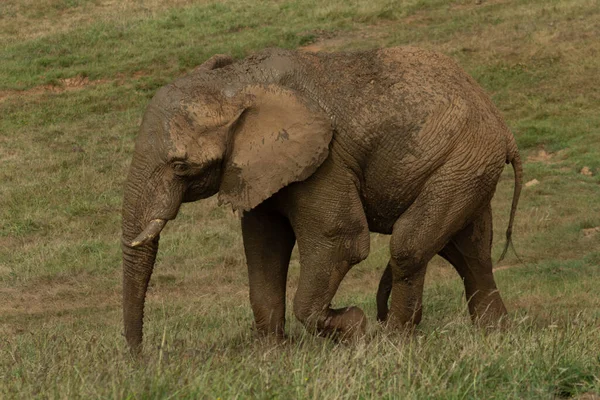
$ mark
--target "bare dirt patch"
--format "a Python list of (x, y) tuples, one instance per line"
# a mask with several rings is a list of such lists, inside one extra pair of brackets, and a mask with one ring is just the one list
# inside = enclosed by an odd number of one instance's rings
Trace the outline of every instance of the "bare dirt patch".
[(538, 162), (546, 164), (555, 164), (563, 161), (568, 158), (568, 153), (569, 149), (562, 149), (556, 152), (549, 152), (544, 149), (540, 149), (535, 153), (530, 154), (527, 158), (527, 162)]
[(344, 49), (362, 42), (372, 42), (385, 38), (390, 33), (384, 28), (388, 25), (383, 23), (376, 25), (370, 25), (364, 28), (354, 31), (340, 33), (325, 31), (306, 32), (316, 36), (315, 40), (310, 44), (300, 47), (299, 50), (309, 52), (334, 51)]
[(432, 17), (427, 14), (423, 13), (417, 13), (406, 17), (402, 19), (402, 23), (408, 25), (410, 25), (416, 27), (425, 27), (431, 23), (432, 19)]
[(531, 180), (526, 183), (525, 182), (525, 187), (531, 187), (539, 184), (540, 182), (536, 179), (532, 179), (534, 180)]
[(582, 231), (584, 237), (589, 238), (593, 237), (600, 233), (600, 226), (592, 228), (584, 229)]
[(8, 90), (0, 91), (0, 103), (11, 97), (19, 97), (37, 95), (44, 93), (61, 93), (67, 91), (74, 91), (110, 82), (108, 79), (91, 80), (87, 77), (81, 76), (77, 76), (69, 78), (60, 79), (58, 85), (41, 85), (25, 90)]
[(79, 75), (74, 77), (69, 78), (59, 79), (57, 84), (49, 84), (36, 86), (25, 90), (0, 90), (0, 103), (12, 97), (20, 97), (36, 95), (47, 93), (61, 93), (69, 91), (77, 91), (96, 86), (113, 82), (119, 85), (123, 85), (127, 79), (131, 79), (135, 80), (152, 75), (151, 73), (143, 70), (139, 70), (128, 76), (120, 74), (114, 79), (104, 79), (90, 80), (88, 77)]
[(108, 292), (105, 288), (100, 288), (82, 277), (77, 278), (49, 282), (45, 281), (23, 286), (17, 288), (11, 287), (0, 288), (0, 296), (3, 300), (0, 306), (0, 318), (13, 317), (17, 316), (30, 317), (48, 317), (60, 313), (89, 308), (101, 308), (119, 305), (120, 297), (117, 289)]
[(81, 88), (90, 85), (90, 81), (88, 77), (80, 76), (75, 76), (75, 77), (63, 79), (60, 80), (61, 85), (63, 89), (77, 88)]
[(573, 399), (578, 400), (600, 400), (600, 395), (595, 393), (590, 392), (579, 395)]
[(452, 10), (471, 10), (480, 7), (492, 5), (497, 5), (507, 3), (509, 2), (506, 0), (472, 0), (468, 2), (463, 4), (452, 4), (449, 8)]
[(332, 51), (338, 49), (347, 45), (353, 41), (353, 39), (357, 39), (360, 38), (360, 35), (351, 35), (355, 37), (354, 38), (344, 35), (339, 36), (333, 33), (329, 32), (318, 32), (315, 41), (307, 45), (300, 47), (300, 51), (313, 52), (328, 51)]
[(540, 162), (547, 163), (551, 161), (553, 157), (553, 154), (549, 153), (544, 149), (540, 149), (537, 153), (531, 155), (526, 159), (530, 162)]
[(592, 170), (589, 167), (585, 166), (581, 169), (580, 173), (585, 176), (592, 176), (594, 175)]

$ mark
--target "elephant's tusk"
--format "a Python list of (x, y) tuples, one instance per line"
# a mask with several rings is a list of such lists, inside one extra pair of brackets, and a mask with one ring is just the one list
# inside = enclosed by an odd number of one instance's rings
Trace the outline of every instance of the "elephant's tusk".
[(160, 233), (168, 221), (164, 219), (155, 219), (150, 222), (144, 230), (131, 242), (131, 247), (137, 247), (142, 245), (156, 238)]

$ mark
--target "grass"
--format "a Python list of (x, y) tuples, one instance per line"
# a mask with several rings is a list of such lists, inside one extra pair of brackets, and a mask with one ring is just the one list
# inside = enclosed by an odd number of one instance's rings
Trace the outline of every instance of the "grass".
[[(600, 393), (600, 234), (585, 234), (586, 229), (600, 227), (600, 90), (596, 82), (600, 72), (599, 11), (594, 0), (451, 1), (426, 0), (351, 2), (341, 0), (257, 2), (212, 1), (5, 0), (0, 8), (0, 301), (0, 398), (567, 398)], [(213, 199), (185, 205), (176, 221), (166, 227), (148, 298), (144, 360), (136, 363), (128, 357), (121, 334), (120, 289), (120, 209), (123, 181), (130, 161), (134, 140), (145, 105), (158, 88), (218, 52), (241, 57), (266, 46), (331, 50), (410, 44), (441, 51), (455, 58), (490, 93), (516, 135), (525, 163), (525, 179), (540, 182), (523, 190), (513, 241), (523, 263), (511, 253), (495, 273), (510, 312), (510, 328), (485, 335), (470, 325), (458, 276), (439, 258), (433, 260), (427, 274), (424, 321), (414, 336), (404, 337), (383, 333), (374, 321), (376, 284), (388, 257), (386, 236), (372, 235), (371, 256), (347, 275), (333, 304), (361, 306), (370, 317), (369, 337), (353, 345), (339, 345), (307, 335), (289, 312), (288, 321), (289, 342), (278, 347), (257, 341), (252, 332), (242, 244), (236, 217)], [(494, 200), (495, 234), (494, 257), (500, 256), (512, 193), (512, 170), (504, 172)], [(297, 256), (293, 257), (289, 287), (290, 304), (298, 277)], [(592, 176), (580, 173), (585, 166)]]

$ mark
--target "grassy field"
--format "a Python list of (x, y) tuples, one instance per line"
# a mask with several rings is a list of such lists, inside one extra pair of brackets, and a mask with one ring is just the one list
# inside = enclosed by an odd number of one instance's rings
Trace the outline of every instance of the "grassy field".
[[(274, 2), (157, 0), (2, 0), (0, 10), (0, 398), (266, 398), (428, 398), (450, 399), (595, 398), (600, 395), (600, 34), (600, 9), (596, 0), (404, 0), (400, 1), (284, 0)], [(120, 302), (120, 210), (122, 188), (144, 107), (159, 87), (193, 68), (214, 53), (229, 53), (238, 58), (268, 46), (329, 51), (409, 44), (445, 52), (459, 62), (492, 96), (516, 135), (525, 163), (525, 182), (513, 238), (520, 260), (512, 253), (497, 267), (496, 278), (510, 313), (510, 328), (485, 335), (470, 325), (458, 275), (438, 257), (428, 267), (423, 323), (412, 338), (384, 334), (375, 322), (375, 290), (388, 256), (388, 238), (373, 234), (370, 257), (350, 272), (334, 300), (335, 305), (359, 305), (369, 314), (369, 336), (355, 345), (340, 345), (307, 335), (289, 312), (288, 321), (289, 342), (278, 346), (258, 342), (252, 334), (246, 272), (238, 219), (212, 199), (183, 206), (178, 218), (165, 229), (147, 303), (144, 360), (138, 363), (129, 358), (122, 333)], [(494, 200), (495, 231), (494, 256), (500, 255), (512, 196), (512, 171), (506, 169)], [(297, 283), (298, 263), (294, 255), (289, 283), (291, 300)]]

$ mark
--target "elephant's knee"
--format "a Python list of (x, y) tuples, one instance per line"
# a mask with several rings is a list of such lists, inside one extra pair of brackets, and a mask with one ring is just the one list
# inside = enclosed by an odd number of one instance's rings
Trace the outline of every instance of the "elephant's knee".
[(396, 248), (392, 247), (391, 252), (391, 259), (390, 263), (393, 271), (394, 277), (399, 277), (410, 276), (421, 270), (422, 266), (429, 261), (427, 253), (421, 249), (410, 247), (398, 247)]

